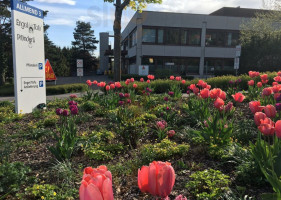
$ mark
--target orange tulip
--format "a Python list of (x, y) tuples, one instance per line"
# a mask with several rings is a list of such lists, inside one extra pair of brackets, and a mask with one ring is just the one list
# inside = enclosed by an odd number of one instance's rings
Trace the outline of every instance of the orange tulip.
[(272, 118), (274, 118), (276, 115), (276, 111), (277, 113), (275, 106), (271, 105), (268, 105), (264, 107), (264, 111), (267, 117)]
[(108, 171), (106, 166), (99, 166), (98, 168), (94, 168), (88, 167), (84, 169), (83, 177), (79, 191), (80, 200), (112, 200), (114, 199), (113, 195), (112, 184), (112, 176), (110, 171)]
[(154, 161), (148, 166), (142, 166), (141, 171), (139, 168), (138, 173), (138, 185), (141, 191), (143, 192), (147, 192), (153, 195), (153, 196), (157, 196), (162, 198), (166, 198), (171, 192), (173, 188), (175, 181), (175, 173), (173, 168), (170, 163), (158, 161), (158, 162)]
[(245, 98), (245, 96), (241, 93), (237, 93), (234, 95), (232, 95), (233, 99), (237, 102), (241, 103)]

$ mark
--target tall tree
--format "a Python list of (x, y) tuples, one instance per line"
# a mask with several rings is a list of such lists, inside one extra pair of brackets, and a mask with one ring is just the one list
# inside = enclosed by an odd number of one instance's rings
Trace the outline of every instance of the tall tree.
[(129, 7), (133, 9), (134, 10), (138, 10), (140, 11), (145, 8), (147, 4), (153, 3), (157, 3), (161, 4), (163, 0), (123, 0), (123, 3), (122, 0), (104, 0), (104, 2), (109, 2), (114, 4), (115, 8), (115, 18), (113, 27), (114, 33), (114, 80), (116, 81), (120, 81), (121, 79), (121, 22), (123, 10), (127, 7)]
[(94, 31), (91, 26), (89, 22), (88, 23), (79, 21), (77, 21), (76, 24), (76, 28), (74, 29), (74, 33), (73, 33), (75, 41), (72, 42), (73, 48), (73, 60), (76, 63), (75, 59), (77, 58), (83, 59), (85, 71), (91, 71), (93, 66), (96, 64), (96, 60), (94, 56), (93, 57), (94, 50), (98, 49), (97, 48), (96, 43), (97, 45), (98, 41), (94, 35)]
[(79, 21), (76, 22), (76, 27), (74, 30), (75, 32), (73, 33), (75, 41), (72, 42), (72, 45), (78, 50), (87, 51), (91, 53), (93, 53), (96, 48), (97, 48), (95, 44), (99, 43), (98, 42), (95, 37), (94, 34), (94, 30), (91, 29), (91, 26), (89, 22), (88, 23)]

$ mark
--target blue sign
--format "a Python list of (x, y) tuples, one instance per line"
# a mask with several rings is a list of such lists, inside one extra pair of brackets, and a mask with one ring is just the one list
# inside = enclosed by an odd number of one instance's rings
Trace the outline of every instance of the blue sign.
[(44, 18), (43, 14), (43, 10), (41, 10), (32, 6), (29, 5), (25, 3), (20, 2), (17, 0), (11, 0), (11, 8), (12, 10), (16, 10), (23, 13), (43, 19)]
[(43, 87), (43, 81), (39, 81), (39, 87)]
[(43, 70), (43, 63), (38, 63), (38, 66), (39, 70)]

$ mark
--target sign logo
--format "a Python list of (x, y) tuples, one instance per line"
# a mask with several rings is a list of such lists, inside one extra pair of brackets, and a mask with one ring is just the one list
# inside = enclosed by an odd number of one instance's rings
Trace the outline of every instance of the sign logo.
[(38, 66), (39, 70), (43, 70), (43, 63), (38, 63)]
[(43, 87), (43, 81), (39, 81), (39, 87)]

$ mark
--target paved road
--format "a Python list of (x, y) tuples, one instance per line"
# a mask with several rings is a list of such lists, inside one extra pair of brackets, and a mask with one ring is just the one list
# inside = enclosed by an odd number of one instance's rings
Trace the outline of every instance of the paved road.
[[(91, 80), (92, 81), (97, 80), (98, 82), (103, 81), (107, 82), (113, 81), (106, 76), (102, 75), (94, 75), (92, 76), (86, 76), (79, 78), (81, 77), (57, 77), (56, 85), (68, 84), (75, 83), (86, 83), (87, 80)], [(53, 100), (57, 98), (60, 99), (69, 97), (70, 94), (62, 94), (60, 95), (55, 95), (47, 96), (47, 100)], [(13, 101), (16, 99), (13, 97), (0, 97), (0, 101)], [(55, 85), (55, 82), (47, 82), (47, 85)], [(79, 97), (84, 93), (73, 93), (75, 94)], [(95, 89), (99, 89), (96, 86), (92, 88)]]

